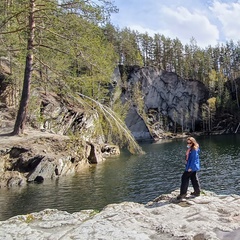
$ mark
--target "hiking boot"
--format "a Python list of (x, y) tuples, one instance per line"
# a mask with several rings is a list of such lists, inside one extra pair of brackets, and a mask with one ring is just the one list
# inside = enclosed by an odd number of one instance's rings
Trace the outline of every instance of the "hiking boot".
[(187, 194), (181, 194), (177, 196), (177, 200), (180, 200), (186, 197)]
[(200, 192), (191, 192), (190, 195), (193, 196), (197, 197), (200, 196)]

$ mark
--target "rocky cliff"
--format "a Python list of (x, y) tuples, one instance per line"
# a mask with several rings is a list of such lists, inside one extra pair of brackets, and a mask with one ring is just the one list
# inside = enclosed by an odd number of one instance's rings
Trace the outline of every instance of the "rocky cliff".
[[(171, 72), (163, 71), (153, 67), (145, 67), (141, 68), (136, 66), (130, 67), (126, 67), (120, 66), (121, 80), (119, 81), (122, 88), (122, 93), (121, 98), (123, 102), (129, 101), (131, 104), (126, 120), (126, 124), (132, 132), (136, 139), (140, 140), (151, 139), (156, 139), (168, 137), (167, 131), (173, 133), (192, 132), (199, 131), (208, 134), (227, 134), (240, 133), (239, 100), (240, 78), (226, 82), (223, 90), (226, 96), (217, 94), (217, 89), (210, 93), (208, 88), (200, 81), (189, 79), (184, 79), (175, 73)], [(115, 72), (116, 77), (120, 75)]]
[(40, 183), (46, 179), (54, 179), (66, 176), (67, 175), (76, 173), (89, 166), (89, 164), (95, 164), (104, 161), (108, 156), (120, 154), (119, 148), (114, 145), (93, 143), (79, 139), (75, 139), (64, 135), (50, 133), (46, 131), (43, 132), (32, 129), (27, 129), (24, 136), (4, 136), (0, 134), (0, 188), (5, 187), (22, 186), (30, 182)]
[(33, 89), (29, 105), (29, 113), (27, 117), (27, 124), (24, 135), (18, 136), (12, 136), (8, 134), (13, 130), (16, 112), (15, 108), (10, 100), (11, 87), (5, 82), (4, 75), (0, 77), (0, 174), (0, 187), (8, 187), (25, 185), (28, 182), (41, 182), (45, 179), (62, 177), (79, 171), (84, 167), (104, 161), (107, 156), (120, 154), (119, 147), (117, 146), (104, 143), (103, 137), (95, 134), (94, 123), (96, 116), (94, 112), (88, 111), (84, 111), (83, 107), (77, 100), (70, 97), (65, 99), (54, 93), (47, 93), (37, 89)]
[[(124, 84), (125, 86), (122, 92), (122, 98), (123, 102), (128, 101), (132, 102), (126, 121), (127, 125), (137, 139), (151, 138), (151, 135), (154, 134), (154, 129), (153, 127), (149, 133), (149, 128), (145, 125), (152, 126), (157, 125), (158, 131), (161, 129), (169, 130), (173, 132), (177, 130), (177, 125), (180, 126), (183, 131), (194, 131), (199, 130), (202, 120), (202, 104), (208, 100), (209, 96), (209, 92), (203, 83), (196, 80), (187, 80), (183, 79), (175, 73), (162, 71), (152, 67), (146, 67), (142, 68), (134, 67), (128, 70), (129, 72), (128, 78)], [(144, 120), (139, 113), (139, 107), (135, 100), (136, 98), (136, 91), (139, 91), (138, 96), (143, 99), (144, 105), (144, 111), (148, 117), (148, 118)], [(155, 131), (156, 135), (160, 135)]]
[(184, 201), (176, 201), (176, 195), (180, 192), (174, 191), (173, 193), (160, 196), (153, 201), (145, 205), (132, 202), (125, 202), (118, 204), (112, 204), (107, 206), (100, 212), (92, 210), (85, 210), (71, 214), (67, 212), (49, 209), (37, 213), (33, 213), (26, 215), (16, 216), (5, 221), (0, 222), (0, 240), (16, 239), (20, 240), (27, 239), (35, 239), (39, 240), (50, 239), (58, 240), (62, 239), (66, 240), (75, 239), (84, 240), (89, 239), (93, 240), (98, 239), (111, 240), (115, 239), (122, 240), (187, 240), (236, 240), (240, 239), (240, 195), (234, 195), (229, 196), (221, 195), (217, 195), (211, 192), (206, 191), (202, 192), (201, 196), (196, 198), (189, 198)]

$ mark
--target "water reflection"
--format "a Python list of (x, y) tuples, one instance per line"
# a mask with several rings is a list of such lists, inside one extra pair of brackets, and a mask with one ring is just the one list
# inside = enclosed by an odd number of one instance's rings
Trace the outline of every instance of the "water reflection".
[(231, 136), (218, 136), (212, 137), (207, 141), (203, 140), (203, 146), (205, 150), (202, 155), (203, 160), (202, 163), (202, 176), (203, 187), (221, 194), (240, 194), (240, 177), (239, 173), (240, 167), (240, 139), (239, 135), (233, 135)]
[[(184, 166), (182, 162), (184, 160), (186, 147), (186, 139), (180, 140), (164, 141), (152, 144), (148, 143), (142, 144), (143, 149), (147, 154), (140, 156), (133, 156), (126, 152), (123, 152), (120, 157), (112, 158), (101, 164), (95, 165), (82, 171), (77, 175), (53, 180), (46, 181), (42, 184), (31, 184), (25, 187), (9, 189), (0, 189), (0, 220), (4, 220), (12, 216), (20, 214), (25, 214), (49, 208), (55, 208), (72, 212), (79, 211), (83, 209), (101, 209), (109, 203), (118, 203), (124, 201), (132, 201), (143, 203), (150, 201), (161, 194), (170, 192), (180, 187), (180, 179)], [(209, 190), (221, 194), (240, 194), (240, 178), (239, 174), (240, 166), (240, 135), (233, 135), (231, 136), (223, 136), (201, 137), (197, 138), (201, 148), (201, 161), (202, 169), (199, 174), (202, 189)]]

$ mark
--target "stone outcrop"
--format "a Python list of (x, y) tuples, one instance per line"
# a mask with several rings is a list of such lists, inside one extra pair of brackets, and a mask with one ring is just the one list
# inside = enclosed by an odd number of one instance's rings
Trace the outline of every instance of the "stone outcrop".
[[(93, 136), (96, 136), (95, 122), (98, 117), (96, 111), (88, 109), (88, 111), (85, 110), (80, 98), (77, 98), (72, 96), (64, 97), (52, 92), (47, 92), (40, 88), (36, 88), (32, 87), (31, 94), (28, 106), (28, 113), (26, 121), (29, 127), (62, 135), (66, 135), (78, 133), (84, 141), (95, 142), (102, 144), (105, 142), (104, 136), (99, 134), (93, 140)], [(4, 134), (8, 128), (9, 132), (13, 130), (13, 126), (17, 111), (17, 104), (19, 100), (18, 91), (14, 91), (10, 76), (10, 70), (7, 64), (0, 57), (0, 134), (2, 133), (1, 129), (5, 129)]]
[(106, 144), (103, 135), (96, 134), (95, 123), (97, 117), (96, 112), (89, 110), (85, 111), (80, 99), (72, 97), (64, 98), (53, 92), (49, 93), (40, 89), (32, 88), (31, 97), (28, 108), (27, 125), (23, 136), (10, 136), (10, 132), (13, 130), (16, 113), (15, 105), (17, 101), (8, 97), (12, 96), (17, 97), (10, 91), (13, 91), (11, 81), (6, 81), (9, 74), (9, 67), (1, 62), (0, 67), (0, 188), (5, 187), (22, 186), (29, 182), (33, 182), (42, 183), (44, 179), (55, 178), (75, 173), (79, 171), (90, 164), (102, 163), (106, 157), (120, 154), (119, 146)]
[(138, 114), (137, 110), (133, 107), (131, 107), (128, 112), (127, 116), (125, 120), (126, 124), (130, 130), (135, 139), (140, 140), (144, 140), (153, 139), (153, 137), (150, 130), (149, 129), (143, 118)]
[(176, 191), (160, 196), (153, 201), (145, 205), (132, 202), (125, 202), (118, 204), (111, 204), (107, 206), (100, 212), (92, 210), (85, 210), (71, 214), (67, 212), (54, 209), (47, 209), (43, 211), (26, 215), (16, 216), (4, 221), (0, 222), (0, 240), (16, 239), (20, 240), (27, 239), (50, 239), (59, 240), (78, 239), (82, 240), (89, 239), (93, 240), (98, 239), (111, 240), (115, 239), (124, 240), (153, 240), (219, 240), (236, 240), (240, 239), (240, 195), (217, 195), (211, 192), (204, 191), (200, 197), (194, 198), (189, 198), (184, 201), (176, 201), (176, 195), (180, 192)]
[(77, 140), (73, 140), (69, 137), (61, 135), (53, 134), (46, 132), (41, 132), (34, 130), (28, 130), (26, 136), (22, 137), (16, 136), (2, 136), (0, 140), (0, 188), (5, 187), (22, 186), (29, 182), (41, 183), (46, 179), (52, 179), (57, 178), (78, 172), (83, 168), (92, 164), (100, 163), (104, 161), (106, 157), (120, 154), (119, 148), (117, 146), (104, 144), (104, 145)]
[[(145, 113), (149, 115), (149, 121), (148, 125), (153, 125), (158, 122), (159, 126), (158, 128), (174, 130), (174, 124), (178, 124), (180, 126), (186, 131), (192, 130), (193, 131), (197, 130), (201, 122), (202, 116), (201, 107), (203, 103), (206, 103), (209, 93), (204, 84), (195, 80), (187, 80), (183, 79), (175, 73), (162, 71), (152, 67), (146, 67), (142, 68), (136, 67), (129, 71), (129, 75), (122, 93), (122, 101), (131, 100), (134, 92), (138, 89), (144, 102)], [(134, 103), (129, 111), (126, 123), (129, 128), (137, 139), (151, 138), (148, 127), (145, 126), (147, 122), (143, 120), (135, 109), (137, 109), (136, 103)], [(166, 125), (166, 122), (171, 123)], [(167, 117), (168, 121), (165, 120)]]
[(27, 184), (27, 180), (25, 176), (24, 178), (24, 175), (17, 171), (5, 171), (0, 173), (0, 188), (5, 187), (11, 188), (9, 187), (23, 186)]

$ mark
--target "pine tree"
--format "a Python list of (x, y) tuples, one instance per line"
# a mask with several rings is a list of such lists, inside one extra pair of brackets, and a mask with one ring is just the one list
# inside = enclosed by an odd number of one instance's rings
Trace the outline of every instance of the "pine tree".
[[(110, 45), (104, 43), (104, 35), (99, 33), (99, 25), (105, 22), (108, 18), (110, 13), (116, 10), (109, 1), (101, 0), (97, 4), (93, 1), (89, 0), (85, 1), (79, 0), (64, 1), (22, 0), (1, 2), (1, 21), (0, 25), (1, 39), (5, 47), (4, 51), (5, 55), (11, 55), (24, 66), (22, 94), (14, 128), (13, 134), (18, 134), (23, 132), (26, 118), (31, 87), (31, 83), (33, 76), (33, 71), (38, 73), (34, 75), (39, 77), (40, 80), (45, 80), (45, 87), (50, 76), (55, 79), (57, 77), (62, 79), (66, 82), (59, 81), (59, 89), (62, 89), (69, 79), (71, 87), (81, 85), (85, 92), (87, 88), (81, 83), (84, 82), (89, 83), (96, 88), (92, 89), (91, 96), (97, 93), (97, 97), (100, 97), (99, 87), (105, 85), (109, 81), (109, 77), (115, 63), (115, 57)], [(76, 67), (77, 77), (72, 75), (72, 66)], [(83, 74), (82, 72), (83, 68), (87, 71)], [(80, 82), (79, 76), (80, 72), (82, 77)]]

